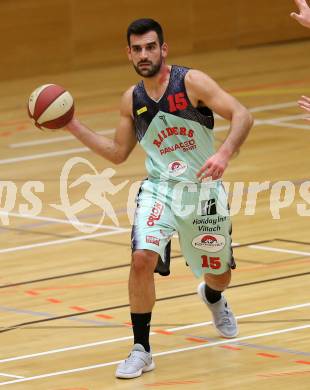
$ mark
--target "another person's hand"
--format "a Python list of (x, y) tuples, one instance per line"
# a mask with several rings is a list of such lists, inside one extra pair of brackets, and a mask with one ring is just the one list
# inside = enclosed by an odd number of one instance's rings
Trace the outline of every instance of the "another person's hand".
[(299, 10), (299, 14), (294, 12), (293, 11), (290, 15), (293, 19), (297, 20), (300, 24), (306, 27), (310, 28), (310, 9), (308, 5), (306, 0), (295, 0), (295, 2)]
[[(301, 96), (301, 97), (298, 102), (299, 107), (306, 111), (308, 113), (310, 113), (310, 98), (306, 96)], [(304, 118), (309, 121), (310, 121), (310, 116), (309, 118)]]

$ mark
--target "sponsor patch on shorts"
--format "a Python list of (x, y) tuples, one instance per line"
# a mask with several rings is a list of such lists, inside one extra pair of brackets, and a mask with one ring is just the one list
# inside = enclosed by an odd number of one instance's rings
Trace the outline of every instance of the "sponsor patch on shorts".
[(149, 243), (159, 246), (160, 242), (160, 239), (154, 236), (152, 236), (148, 235), (147, 237), (146, 235), (146, 242)]
[(226, 241), (225, 237), (223, 235), (213, 234), (204, 234), (198, 236), (193, 239), (192, 244), (193, 247), (202, 250), (209, 252), (217, 252), (221, 250), (225, 247)]
[(157, 200), (154, 204), (150, 214), (148, 217), (147, 221), (147, 225), (150, 226), (154, 226), (155, 222), (160, 220), (161, 217), (164, 209), (164, 204), (158, 201)]

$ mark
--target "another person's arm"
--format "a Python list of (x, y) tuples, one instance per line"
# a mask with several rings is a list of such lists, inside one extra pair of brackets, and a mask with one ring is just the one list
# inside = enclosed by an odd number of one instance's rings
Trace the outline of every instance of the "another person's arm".
[(111, 139), (93, 131), (81, 123), (78, 119), (74, 118), (70, 121), (66, 127), (66, 129), (70, 132), (85, 145), (96, 153), (115, 164), (121, 163), (125, 161), (135, 146), (137, 142), (134, 130), (134, 126), (131, 112), (132, 108), (132, 88), (131, 88), (125, 92), (122, 98), (120, 106), (120, 120), (115, 132), (114, 138)]
[(227, 166), (230, 159), (239, 148), (245, 140), (253, 124), (253, 120), (252, 116), (247, 109), (232, 96), (219, 87), (217, 83), (204, 73), (196, 70), (190, 70), (186, 78), (186, 88), (193, 103), (196, 104), (202, 102), (213, 111), (222, 117), (230, 121), (230, 128), (228, 136), (215, 154), (208, 159), (197, 174), (197, 177), (201, 179), (209, 176), (213, 179), (219, 179), (223, 174)]
[[(308, 5), (306, 0), (295, 0), (295, 2), (299, 10), (299, 14), (293, 12), (289, 15), (296, 20), (302, 25), (308, 28), (310, 28), (310, 8)], [(306, 96), (301, 96), (300, 100), (298, 102), (299, 107), (306, 111), (310, 113), (310, 98)], [(310, 120), (310, 117), (305, 119)]]
[(299, 10), (299, 13), (292, 12), (290, 15), (293, 19), (297, 20), (300, 24), (306, 27), (310, 28), (310, 9), (308, 5), (306, 0), (295, 0), (295, 2)]

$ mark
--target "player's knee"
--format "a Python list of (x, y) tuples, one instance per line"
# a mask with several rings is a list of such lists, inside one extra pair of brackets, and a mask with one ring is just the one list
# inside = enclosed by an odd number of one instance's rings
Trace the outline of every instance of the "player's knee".
[(133, 253), (131, 267), (132, 271), (136, 273), (137, 274), (144, 274), (153, 273), (156, 266), (157, 262), (158, 255), (153, 252), (145, 250), (138, 250)]
[(223, 291), (227, 288), (229, 284), (231, 279), (231, 275), (230, 270), (220, 275), (205, 274), (204, 278), (207, 285), (211, 288), (218, 291)]

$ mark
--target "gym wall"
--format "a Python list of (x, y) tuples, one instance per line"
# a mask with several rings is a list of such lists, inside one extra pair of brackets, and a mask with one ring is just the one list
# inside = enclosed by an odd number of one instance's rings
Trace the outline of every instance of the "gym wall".
[(125, 51), (126, 43), (125, 35), (128, 22), (141, 17), (151, 17), (158, 20), (163, 25), (166, 40), (169, 44), (171, 56), (176, 55), (230, 48), (235, 48), (293, 40), (310, 37), (310, 31), (298, 25), (288, 14), (296, 8), (293, 0), (191, 0), (184, 2), (180, 0), (159, 0), (155, 1), (139, 0), (120, 0), (116, 2), (112, 0), (1, 0), (0, 5), (1, 22), (0, 27), (1, 45), (0, 80), (26, 77), (46, 73), (62, 72), (89, 67), (125, 63), (127, 60)]

